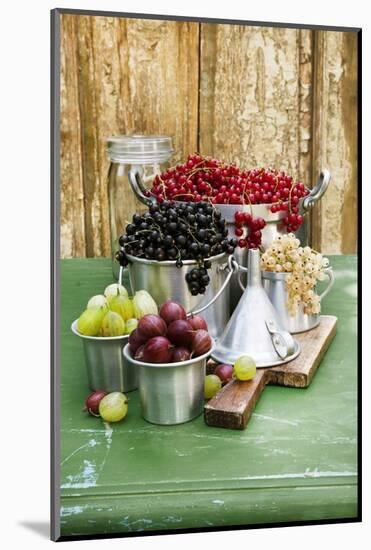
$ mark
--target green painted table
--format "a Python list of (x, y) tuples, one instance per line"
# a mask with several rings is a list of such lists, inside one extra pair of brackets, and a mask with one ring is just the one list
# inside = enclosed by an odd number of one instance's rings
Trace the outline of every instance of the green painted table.
[(109, 425), (82, 412), (84, 400), (89, 391), (81, 341), (70, 332), (71, 321), (78, 317), (91, 295), (99, 293), (112, 281), (110, 261), (105, 259), (63, 260), (61, 266), (61, 535), (66, 536), (89, 534), (195, 528), (357, 517), (357, 429), (356, 302), (356, 256), (332, 256), (331, 261), (336, 273), (336, 285), (323, 304), (323, 313), (338, 315), (338, 332), (310, 387), (305, 389), (266, 387), (245, 432), (206, 427), (202, 416), (186, 424), (168, 427), (151, 425), (141, 418), (137, 391), (129, 393), (129, 412), (125, 422)]

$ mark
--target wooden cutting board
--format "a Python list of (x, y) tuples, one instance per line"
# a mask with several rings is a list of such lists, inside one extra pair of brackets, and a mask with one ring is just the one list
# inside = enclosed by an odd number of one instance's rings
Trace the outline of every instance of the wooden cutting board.
[[(205, 405), (204, 412), (205, 421), (208, 425), (233, 429), (241, 429), (245, 428), (261, 394), (267, 384), (271, 384), (290, 387), (305, 388), (309, 385), (327, 350), (336, 333), (337, 317), (333, 316), (321, 316), (320, 324), (315, 328), (307, 332), (294, 335), (295, 339), (301, 344), (301, 354), (291, 362), (275, 367), (258, 369), (254, 379), (245, 382), (233, 380), (223, 387), (221, 391)], [(216, 364), (208, 364), (208, 372), (212, 372)]]

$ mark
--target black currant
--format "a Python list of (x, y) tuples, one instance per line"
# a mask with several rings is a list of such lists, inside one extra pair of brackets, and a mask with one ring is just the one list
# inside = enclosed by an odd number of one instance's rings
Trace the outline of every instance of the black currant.
[(134, 234), (136, 231), (136, 226), (133, 224), (128, 224), (126, 228), (126, 231), (127, 235), (134, 235)]
[(126, 235), (121, 235), (119, 238), (119, 244), (120, 246), (124, 246), (128, 241), (128, 239)]
[(164, 249), (160, 248), (158, 248), (155, 252), (155, 258), (156, 260), (161, 261), (165, 260), (166, 256)]
[(202, 286), (207, 286), (209, 284), (210, 280), (209, 276), (207, 275), (202, 275), (200, 278), (200, 282), (204, 285)]
[(186, 245), (187, 240), (185, 236), (186, 235), (178, 235), (176, 238), (176, 243), (180, 246), (182, 247)]
[(204, 243), (201, 248), (202, 255), (206, 257), (209, 256), (211, 248), (209, 244), (205, 243)]
[(165, 246), (169, 247), (173, 247), (174, 243), (174, 238), (170, 235), (165, 235), (163, 239)]

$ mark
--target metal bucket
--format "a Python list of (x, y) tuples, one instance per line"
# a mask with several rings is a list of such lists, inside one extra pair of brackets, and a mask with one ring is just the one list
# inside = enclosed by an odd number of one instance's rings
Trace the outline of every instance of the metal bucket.
[(185, 260), (182, 267), (178, 268), (175, 261), (160, 261), (143, 259), (128, 255), (129, 263), (128, 268), (131, 286), (133, 292), (144, 289), (149, 292), (159, 306), (170, 299), (182, 304), (188, 313), (202, 313), (208, 326), (208, 331), (213, 338), (217, 338), (222, 332), (229, 318), (230, 313), (229, 298), (229, 292), (223, 292), (229, 283), (234, 271), (232, 261), (233, 255), (222, 254), (209, 258), (211, 267), (208, 271), (210, 282), (204, 295), (193, 296), (190, 292), (185, 278), (186, 274), (198, 264), (195, 260)]
[[(216, 206), (221, 212), (226, 221), (226, 225), (230, 237), (235, 237), (235, 221), (234, 216), (237, 211), (249, 212), (254, 218), (258, 217), (262, 217), (267, 223), (262, 232), (262, 248), (265, 249), (280, 235), (286, 233), (286, 227), (282, 221), (287, 214), (286, 210), (275, 213), (271, 213), (269, 204), (246, 205), (218, 204)], [(316, 183), (308, 195), (300, 200), (298, 205), (300, 214), (304, 216), (319, 199), (323, 196), (327, 189), (331, 178), (329, 170), (323, 169), (320, 174)], [(135, 195), (140, 201), (148, 206), (156, 201), (155, 196), (151, 195), (145, 196), (145, 186), (141, 179), (140, 171), (135, 168), (129, 171), (128, 178), (131, 187)], [(242, 294), (236, 274), (232, 278), (229, 290), (230, 298), (230, 314), (232, 314)], [(308, 241), (308, 223), (305, 216), (303, 223), (295, 234), (299, 239), (304, 247)], [(247, 267), (247, 248), (242, 249), (237, 247), (234, 253), (235, 259), (239, 265)], [(246, 278), (242, 273), (242, 279), (246, 284)]]
[(138, 375), (137, 370), (134, 366), (127, 362), (123, 354), (123, 348), (128, 342), (128, 335), (113, 337), (100, 337), (86, 336), (79, 333), (77, 329), (77, 319), (71, 324), (71, 329), (74, 334), (82, 339), (88, 378), (90, 388), (95, 391), (99, 390), (109, 392), (117, 391), (124, 392), (129, 392), (138, 388)]
[(202, 414), (204, 405), (204, 383), (206, 372), (206, 360), (211, 353), (212, 349), (202, 356), (183, 362), (163, 364), (153, 363), (151, 364), (137, 361), (131, 357), (129, 345), (124, 347), (124, 355), (128, 363), (132, 363), (139, 373), (139, 393), (143, 418), (149, 422), (162, 425), (169, 425), (185, 423)]
[[(277, 273), (263, 271), (262, 276), (263, 286), (268, 296), (276, 310), (282, 326), (290, 333), (298, 333), (307, 331), (316, 327), (320, 321), (320, 314), (308, 314), (304, 313), (304, 307), (302, 303), (299, 303), (297, 312), (293, 317), (289, 313), (287, 307), (288, 294), (286, 288), (286, 279), (289, 273)], [(335, 280), (332, 268), (327, 268), (323, 271), (329, 280), (327, 287), (320, 295), (320, 301), (330, 292)]]

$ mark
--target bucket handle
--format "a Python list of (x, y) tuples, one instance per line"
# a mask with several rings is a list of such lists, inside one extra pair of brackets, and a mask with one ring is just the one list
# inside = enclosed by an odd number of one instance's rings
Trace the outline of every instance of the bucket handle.
[(329, 279), (328, 285), (327, 286), (325, 290), (319, 295), (320, 301), (328, 294), (334, 284), (335, 280), (335, 276), (332, 267), (329, 267), (324, 269), (324, 273)]
[(215, 295), (206, 305), (198, 309), (188, 312), (187, 315), (189, 317), (193, 315), (196, 315), (202, 312), (211, 306), (220, 296), (224, 291), (228, 285), (233, 274), (239, 270), (239, 265), (232, 254), (228, 258), (228, 262), (227, 267), (229, 271), (227, 276), (224, 282), (217, 293)]
[(122, 282), (124, 269), (123, 266), (120, 265), (119, 271), (118, 284), (122, 286)]
[(134, 167), (129, 170), (128, 177), (129, 183), (133, 192), (139, 201), (148, 206), (152, 205), (157, 203), (156, 199), (151, 193), (148, 197), (144, 194), (148, 192), (147, 191), (143, 182), (140, 171), (137, 167)]
[(330, 172), (326, 169), (323, 169), (320, 174), (318, 179), (314, 187), (310, 192), (304, 199), (302, 205), (304, 212), (307, 212), (313, 205), (316, 202), (323, 196), (327, 189), (330, 182), (331, 176)]

